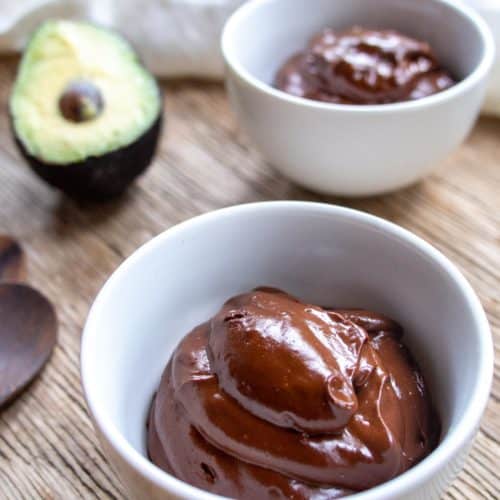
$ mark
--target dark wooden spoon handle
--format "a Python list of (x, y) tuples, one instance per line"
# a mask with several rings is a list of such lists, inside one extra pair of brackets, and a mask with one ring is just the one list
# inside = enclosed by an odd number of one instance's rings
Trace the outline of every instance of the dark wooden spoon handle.
[(0, 282), (20, 282), (24, 281), (26, 274), (25, 256), (21, 246), (17, 241), (10, 237), (5, 235), (0, 235)]

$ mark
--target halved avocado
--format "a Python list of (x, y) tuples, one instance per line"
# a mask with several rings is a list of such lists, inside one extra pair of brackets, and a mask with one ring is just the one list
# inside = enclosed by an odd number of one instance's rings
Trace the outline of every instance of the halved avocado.
[(23, 55), (10, 100), (10, 112), (14, 134), (21, 151), (35, 172), (47, 182), (76, 198), (105, 199), (121, 194), (134, 179), (148, 167), (156, 149), (162, 121), (162, 100), (160, 91), (155, 79), (141, 64), (131, 46), (119, 35), (106, 29), (82, 22), (56, 20), (43, 23), (34, 34)]

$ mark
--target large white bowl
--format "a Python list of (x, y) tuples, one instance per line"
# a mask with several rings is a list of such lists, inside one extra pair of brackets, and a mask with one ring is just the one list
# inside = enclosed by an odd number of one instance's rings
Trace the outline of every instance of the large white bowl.
[[(222, 50), (227, 68), (227, 88), (238, 119), (266, 160), (290, 179), (308, 188), (322, 192), (348, 196), (371, 195), (386, 192), (411, 184), (424, 176), (465, 139), (476, 119), (485, 93), (487, 78), (494, 60), (494, 43), (489, 29), (477, 13), (459, 1), (447, 0), (251, 0), (236, 11), (226, 24), (222, 37)], [(293, 53), (304, 48), (309, 38), (324, 27), (342, 28), (354, 25), (396, 29), (404, 33), (429, 42), (434, 49), (438, 59), (460, 82), (444, 92), (417, 101), (383, 105), (358, 106), (323, 103), (291, 96), (274, 88), (272, 83), (279, 66)]]
[(148, 461), (145, 446), (146, 415), (161, 374), (176, 344), (195, 326), (213, 315), (227, 298), (260, 285), (276, 286), (313, 303), (370, 308), (388, 314), (405, 326), (407, 342), (415, 354), (430, 385), (443, 427), (441, 443), (433, 453), (415, 467), (392, 481), (351, 497), (358, 500), (438, 499), (462, 466), (488, 399), (493, 369), (493, 347), (487, 320), (477, 297), (457, 268), (433, 247), (402, 228), (368, 214), (330, 205), (296, 202), (267, 202), (228, 208), (194, 218), (168, 230), (142, 247), (121, 265), (102, 289), (91, 309), (82, 339), (81, 365), (84, 391), (95, 426), (109, 460), (119, 474), (131, 499), (159, 499), (176, 498), (202, 500), (222, 498), (199, 490), (167, 474)]

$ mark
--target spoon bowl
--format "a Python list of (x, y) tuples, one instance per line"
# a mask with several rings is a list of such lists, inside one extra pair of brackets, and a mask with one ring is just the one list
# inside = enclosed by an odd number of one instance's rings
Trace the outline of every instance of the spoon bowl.
[(0, 408), (8, 404), (23, 391), (41, 370), (50, 357), (56, 342), (57, 334), (57, 318), (52, 304), (41, 294), (29, 286), (20, 284), (0, 284)]

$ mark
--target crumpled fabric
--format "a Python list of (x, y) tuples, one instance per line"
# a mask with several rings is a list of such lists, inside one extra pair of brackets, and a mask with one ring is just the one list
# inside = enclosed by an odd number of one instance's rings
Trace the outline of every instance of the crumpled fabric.
[(216, 79), (222, 79), (224, 70), (219, 45), (220, 33), (227, 18), (245, 0), (0, 0), (0, 52), (17, 52), (22, 50), (31, 33), (42, 20), (52, 18), (86, 19), (115, 29), (124, 35), (136, 48), (145, 64), (153, 73), (160, 77), (198, 77)]
[(485, 101), (483, 107), (483, 113), (488, 114), (495, 115), (500, 117), (500, 0), (462, 0), (477, 10), (485, 20), (489, 26), (494, 36), (496, 48), (496, 60), (491, 73), (489, 85)]
[[(137, 49), (147, 67), (160, 78), (191, 77), (222, 79), (224, 70), (219, 44), (220, 33), (227, 17), (246, 0), (0, 0), (0, 53), (17, 52), (21, 51), (34, 28), (44, 19), (59, 17), (88, 20), (114, 28), (127, 37)], [(481, 13), (493, 31), (497, 47), (497, 60), (492, 74), (483, 112), (500, 116), (500, 0), (463, 0)]]

